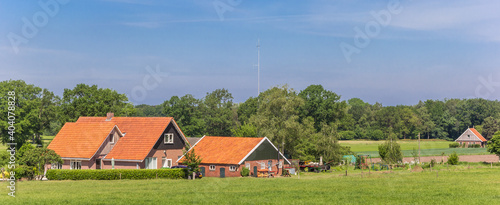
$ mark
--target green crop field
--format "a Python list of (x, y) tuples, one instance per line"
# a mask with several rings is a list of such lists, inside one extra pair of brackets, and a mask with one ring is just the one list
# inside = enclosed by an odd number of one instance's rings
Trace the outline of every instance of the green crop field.
[[(424, 140), (426, 139), (420, 141), (421, 156), (440, 156), (443, 152), (445, 155), (449, 155), (455, 151), (458, 155), (476, 155), (491, 154), (484, 148), (449, 148), (450, 141), (438, 140)], [(338, 142), (342, 145), (351, 147), (351, 151), (355, 152), (358, 154), (367, 154), (373, 157), (379, 157), (378, 152), (378, 146), (386, 141), (377, 141), (355, 140), (343, 140)], [(413, 148), (418, 149), (418, 140), (399, 140), (398, 143), (400, 144), (404, 157), (412, 157)]]
[[(351, 151), (358, 152), (374, 151), (378, 151), (378, 146), (386, 141), (377, 141), (355, 140), (342, 140), (338, 142), (342, 145), (351, 147)], [(438, 149), (449, 148), (450, 141), (440, 140), (421, 140), (420, 145), (420, 149)], [(400, 140), (397, 142), (401, 145), (401, 150), (413, 150), (413, 148), (418, 149), (418, 140)]]
[(444, 166), (439, 172), (426, 170), (422, 172), (411, 172), (407, 170), (388, 172), (372, 172), (369, 176), (366, 169), (362, 176), (359, 171), (350, 170), (349, 176), (343, 176), (343, 170), (331, 173), (305, 173), (298, 179), (297, 175), (290, 178), (205, 178), (193, 181), (183, 180), (128, 180), (106, 181), (28, 181), (18, 182), (15, 198), (8, 196), (5, 182), (3, 182), (0, 200), (4, 204), (157, 204), (161, 203), (170, 204), (320, 204), (497, 204), (500, 200), (500, 168), (482, 165), (480, 169), (474, 165), (470, 170), (464, 165), (447, 170)]

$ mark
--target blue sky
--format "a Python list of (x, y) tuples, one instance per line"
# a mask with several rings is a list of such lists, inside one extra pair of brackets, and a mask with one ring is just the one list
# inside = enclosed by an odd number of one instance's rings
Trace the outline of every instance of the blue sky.
[[(14, 1), (0, 0), (0, 80), (21, 79), (62, 95), (64, 88), (73, 88), (77, 83), (95, 84), (127, 94), (134, 104), (159, 104), (174, 95), (193, 94), (197, 99), (218, 88), (226, 88), (232, 93), (236, 103), (257, 95), (257, 38), (261, 43), (261, 91), (276, 85), (286, 84), (299, 91), (312, 84), (321, 84), (327, 89), (341, 95), (343, 100), (356, 97), (371, 103), (379, 102), (384, 105), (415, 104), (420, 100), (433, 99), (481, 97), (496, 100), (500, 98), (500, 3), (493, 1), (460, 1), (447, 2), (402, 0), (398, 1), (281, 1), (241, 0), (183, 1), (98, 0), (86, 1), (66, 0)], [(354, 53), (346, 54), (344, 45), (348, 45)]]

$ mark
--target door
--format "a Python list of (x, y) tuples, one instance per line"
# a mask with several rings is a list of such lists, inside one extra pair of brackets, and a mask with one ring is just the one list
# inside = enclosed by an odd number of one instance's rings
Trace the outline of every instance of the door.
[(225, 178), (225, 168), (220, 168), (220, 178)]
[(255, 166), (254, 165), (253, 170), (254, 177), (258, 177), (257, 166)]
[(101, 169), (101, 159), (96, 159), (96, 169)]
[(204, 177), (205, 177), (205, 167), (200, 167), (201, 176)]

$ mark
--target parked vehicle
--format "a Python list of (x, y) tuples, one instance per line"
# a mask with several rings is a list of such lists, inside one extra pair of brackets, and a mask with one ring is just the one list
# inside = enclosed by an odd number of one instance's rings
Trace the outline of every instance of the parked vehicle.
[[(173, 169), (176, 168), (188, 168), (191, 172), (191, 168), (187, 166), (183, 165), (178, 165), (170, 167)], [(196, 172), (196, 173), (195, 177), (201, 179), (203, 177), (201, 173), (202, 172)], [(192, 176), (188, 176), (188, 179), (191, 179)]]

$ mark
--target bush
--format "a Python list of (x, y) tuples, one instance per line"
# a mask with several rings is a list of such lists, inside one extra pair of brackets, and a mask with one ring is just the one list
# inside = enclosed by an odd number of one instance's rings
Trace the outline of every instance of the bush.
[(456, 153), (456, 152), (452, 153), (448, 158), (448, 159), (447, 163), (451, 165), (457, 165), (459, 161), (459, 157)]
[(457, 148), (461, 145), (457, 142), (453, 142), (455, 143), (450, 143), (449, 146), (449, 148)]
[(157, 178), (176, 179), (180, 179), (185, 178), (187, 173), (186, 169), (112, 169), (90, 170), (92, 169), (84, 170), (70, 170), (56, 169), (52, 169), (47, 171), (46, 177), (50, 180), (116, 180), (120, 179), (120, 173), (121, 175), (121, 179), (153, 179)]
[(482, 146), (479, 144), (471, 144), (467, 147), (472, 148), (479, 148)]
[(24, 165), (16, 165), (16, 168), (7, 171), (10, 173), (11, 171), (15, 172), (15, 178), (17, 179), (26, 178), (30, 179), (30, 180), (34, 178), (34, 171), (33, 167), (28, 166)]
[(247, 167), (243, 167), (240, 172), (241, 176), (245, 177), (248, 176), (249, 176), (250, 171)]

